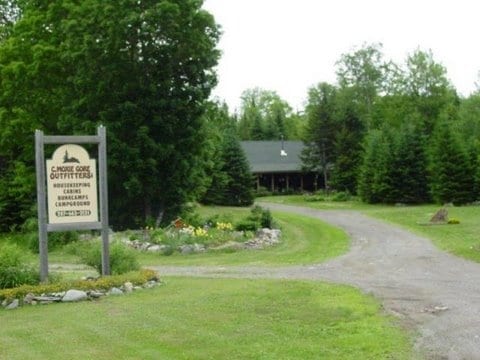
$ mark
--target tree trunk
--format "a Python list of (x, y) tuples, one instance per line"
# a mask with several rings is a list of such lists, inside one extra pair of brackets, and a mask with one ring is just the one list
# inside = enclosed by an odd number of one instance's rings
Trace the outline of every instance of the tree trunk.
[(165, 212), (163, 204), (162, 203), (159, 207), (158, 213), (155, 222), (155, 226), (157, 229), (160, 225), (162, 221), (164, 216), (164, 212)]
[(151, 203), (149, 199), (145, 199), (144, 202), (144, 219), (146, 223), (152, 216), (152, 210)]
[(327, 163), (325, 147), (325, 143), (322, 143), (322, 166), (324, 185), (325, 191), (328, 195), (329, 186), (328, 185), (328, 174)]

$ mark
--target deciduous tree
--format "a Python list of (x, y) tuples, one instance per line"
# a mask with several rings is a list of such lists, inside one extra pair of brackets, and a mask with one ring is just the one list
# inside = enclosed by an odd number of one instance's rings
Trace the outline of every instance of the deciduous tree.
[[(220, 33), (212, 16), (201, 8), (202, 0), (87, 0), (80, 2), (72, 0), (25, 1), (21, 16), (0, 48), (0, 123), (2, 130), (0, 137), (0, 156), (10, 169), (13, 159), (21, 161), (33, 172), (32, 135), (36, 127), (50, 134), (77, 134), (92, 133), (98, 124), (105, 124), (108, 132), (109, 178), (111, 217), (116, 226), (123, 227), (141, 224), (150, 216), (167, 220), (179, 212), (186, 202), (195, 198), (203, 187), (204, 131), (202, 116), (205, 102), (217, 80), (213, 69), (220, 55), (216, 47)], [(12, 142), (12, 133), (17, 138)]]

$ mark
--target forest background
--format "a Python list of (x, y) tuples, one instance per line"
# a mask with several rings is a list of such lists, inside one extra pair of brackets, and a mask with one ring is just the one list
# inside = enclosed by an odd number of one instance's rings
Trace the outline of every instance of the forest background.
[[(416, 49), (400, 64), (385, 60), (380, 43), (364, 44), (338, 57), (335, 83), (321, 82), (309, 89), (305, 108), (295, 110), (274, 91), (260, 88), (245, 89), (239, 111), (232, 113), (221, 99), (212, 100), (209, 95), (216, 84), (215, 68), (221, 55), (217, 47), (221, 31), (213, 16), (203, 9), (201, 0), (175, 1), (86, 0), (80, 3), (72, 0), (39, 1), (27, 0), (1, 0), (0, 5), (0, 226), (0, 231), (20, 229), (27, 220), (35, 217), (34, 132), (37, 128), (48, 134), (92, 134), (100, 123), (108, 130), (108, 166), (111, 222), (115, 228), (139, 227), (148, 222), (167, 223), (184, 212), (192, 201), (233, 205), (249, 205), (253, 200), (251, 176), (238, 140), (302, 140), (306, 146), (303, 155), (304, 170), (316, 172), (327, 190), (349, 192), (370, 203), (423, 203), (428, 202), (464, 204), (478, 200), (480, 193), (479, 137), (480, 133), (480, 90), (462, 98), (447, 78), (447, 69), (435, 60), (431, 51)], [(46, 149), (48, 158), (53, 149)]]

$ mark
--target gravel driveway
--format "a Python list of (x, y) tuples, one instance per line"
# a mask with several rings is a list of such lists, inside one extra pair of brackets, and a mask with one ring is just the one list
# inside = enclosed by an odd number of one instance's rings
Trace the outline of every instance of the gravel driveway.
[(386, 311), (400, 318), (403, 324), (417, 333), (415, 348), (425, 359), (480, 359), (480, 265), (447, 254), (438, 250), (426, 239), (388, 224), (373, 219), (354, 211), (323, 211), (299, 207), (274, 204), (261, 204), (272, 209), (296, 213), (318, 218), (345, 230), (353, 240), (349, 253), (324, 263), (314, 265), (265, 268), (255, 267), (155, 267), (162, 275), (173, 275), (263, 278), (276, 278), (322, 280), (352, 285), (372, 294), (381, 300)]

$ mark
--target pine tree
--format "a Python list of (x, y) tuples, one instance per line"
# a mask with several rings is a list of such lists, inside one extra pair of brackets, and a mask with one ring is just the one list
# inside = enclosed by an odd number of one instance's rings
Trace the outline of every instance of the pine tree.
[(432, 195), (435, 201), (442, 203), (464, 204), (474, 200), (474, 170), (469, 159), (467, 152), (463, 145), (460, 141), (458, 135), (452, 128), (448, 122), (444, 120), (435, 128), (431, 146), (430, 171), (431, 173), (430, 184)]
[(402, 127), (397, 133), (393, 143), (392, 156), (391, 158), (389, 179), (391, 187), (391, 191), (385, 199), (387, 203), (421, 203), (429, 200), (427, 176), (427, 162), (424, 143), (422, 134), (415, 127), (406, 125)]
[(361, 166), (358, 184), (358, 192), (362, 200), (371, 203), (384, 203), (390, 192), (392, 191), (390, 178), (391, 142), (390, 136), (385, 131), (377, 130), (373, 130), (368, 134), (365, 149), (365, 153), (362, 166)]
[(339, 117), (340, 129), (336, 135), (334, 146), (335, 156), (335, 161), (331, 178), (332, 187), (340, 191), (347, 191), (355, 195), (357, 188), (358, 172), (362, 159), (362, 151), (361, 142), (364, 135), (364, 127), (362, 122), (351, 107), (346, 106)]
[(219, 158), (217, 160), (218, 165), (216, 174), (212, 178), (212, 183), (204, 197), (203, 202), (213, 204), (235, 206), (248, 206), (252, 204), (254, 199), (253, 192), (253, 178), (249, 168), (249, 164), (243, 151), (233, 128), (226, 130), (221, 145)]
[(338, 123), (336, 117), (336, 106), (337, 90), (334, 86), (327, 83), (321, 83), (309, 89), (309, 101), (306, 109), (307, 125), (303, 141), (305, 145), (301, 155), (303, 166), (305, 170), (322, 174), (325, 189), (329, 189), (329, 177), (331, 168), (335, 161), (335, 139), (338, 129)]

